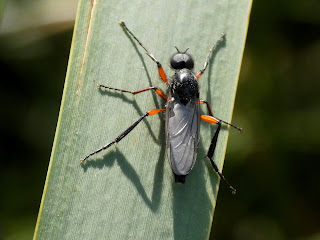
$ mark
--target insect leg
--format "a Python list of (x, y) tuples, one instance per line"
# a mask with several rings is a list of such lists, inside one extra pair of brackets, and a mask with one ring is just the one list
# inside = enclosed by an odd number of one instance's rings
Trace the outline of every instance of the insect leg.
[(128, 128), (117, 137), (111, 142), (93, 152), (89, 154), (84, 158), (79, 161), (82, 163), (84, 163), (86, 159), (87, 159), (93, 155), (102, 151), (108, 148), (114, 144), (120, 141), (136, 127), (145, 117), (149, 116), (162, 112), (166, 111), (166, 109), (153, 109), (147, 112), (142, 116)]
[(199, 100), (200, 104), (206, 104), (209, 115), (209, 116), (213, 116), (211, 109), (211, 108), (208, 102), (204, 100), (200, 100), (200, 102)]
[(156, 87), (151, 87), (144, 89), (136, 91), (131, 91), (120, 89), (110, 87), (100, 84), (96, 85), (100, 88), (102, 88), (118, 91), (127, 93), (131, 93), (131, 94), (135, 95), (146, 91), (153, 90), (162, 98), (166, 101), (167, 101), (167, 97), (166, 96), (163, 92), (163, 91)]
[[(225, 121), (213, 116), (211, 109), (211, 108), (208, 102), (204, 100), (200, 100), (200, 102), (199, 100), (200, 104), (206, 104), (208, 110), (209, 116), (211, 116), (215, 118), (216, 120), (224, 123), (240, 131), (241, 132), (242, 132), (242, 128), (234, 125), (230, 123)], [(203, 115), (201, 116), (205, 118), (205, 115)], [(204, 120), (203, 118), (202, 120)]]
[(213, 167), (216, 172), (224, 182), (225, 182), (232, 192), (232, 194), (234, 194), (236, 193), (236, 189), (230, 185), (230, 184), (219, 170), (216, 164), (212, 158), (216, 147), (219, 133), (221, 129), (221, 121), (211, 116), (201, 115), (200, 118), (205, 121), (211, 123), (218, 124), (218, 126), (213, 137), (208, 151), (207, 156), (210, 160), (211, 163)]
[(163, 82), (167, 82), (167, 78), (165, 73), (160, 62), (148, 51), (140, 41), (127, 27), (124, 21), (120, 21), (120, 25), (136, 40), (141, 47), (145, 50), (147, 55), (156, 63), (158, 68), (158, 72), (160, 77), (163, 81)]
[(206, 59), (204, 63), (203, 69), (201, 69), (199, 73), (196, 76), (197, 79), (199, 79), (202, 74), (203, 74), (207, 67), (211, 56), (213, 51), (215, 50), (218, 45), (218, 44), (222, 42), (226, 35), (225, 33), (222, 33), (221, 37), (220, 37), (209, 51), (207, 55)]

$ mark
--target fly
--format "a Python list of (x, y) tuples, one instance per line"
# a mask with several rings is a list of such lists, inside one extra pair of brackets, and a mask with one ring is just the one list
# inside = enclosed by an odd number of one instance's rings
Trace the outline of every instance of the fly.
[[(220, 42), (225, 38), (224, 32), (219, 39), (213, 46), (208, 53), (202, 69), (196, 75), (192, 70), (194, 66), (194, 61), (191, 55), (186, 50), (182, 52), (176, 47), (177, 53), (172, 56), (170, 60), (171, 67), (175, 70), (175, 74), (168, 80), (161, 64), (144, 46), (133, 33), (129, 30), (124, 22), (120, 20), (120, 24), (126, 32), (130, 34), (145, 51), (146, 53), (157, 65), (159, 76), (167, 85), (168, 89), (167, 96), (163, 91), (156, 87), (150, 87), (136, 91), (131, 91), (109, 87), (98, 83), (99, 88), (118, 91), (135, 95), (146, 91), (153, 90), (162, 98), (166, 101), (166, 108), (160, 109), (153, 109), (147, 112), (111, 142), (91, 153), (81, 160), (81, 164), (90, 157), (108, 148), (114, 144), (120, 141), (136, 127), (145, 117), (157, 114), (161, 112), (166, 112), (166, 132), (167, 146), (171, 167), (175, 178), (175, 182), (184, 183), (187, 176), (192, 169), (196, 160), (199, 141), (199, 136), (200, 120), (218, 125), (212, 140), (207, 155), (215, 171), (231, 190), (233, 194), (236, 193), (236, 189), (231, 186), (224, 176), (219, 170), (213, 159), (213, 157), (222, 123), (226, 124), (242, 132), (242, 129), (232, 124), (213, 116), (210, 106), (208, 102), (199, 98), (199, 89), (198, 80), (205, 71), (208, 65), (210, 57)], [(206, 104), (208, 115), (200, 115), (199, 104)]]

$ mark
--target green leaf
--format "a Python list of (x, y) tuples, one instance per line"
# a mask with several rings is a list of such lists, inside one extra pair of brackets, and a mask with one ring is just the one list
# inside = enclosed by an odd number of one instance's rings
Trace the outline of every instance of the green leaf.
[[(84, 164), (80, 164), (80, 159), (98, 148), (111, 141), (147, 111), (154, 108), (162, 108), (165, 102), (153, 92), (146, 92), (133, 96), (129, 94), (100, 90), (96, 87), (97, 83), (121, 89), (138, 90), (151, 86), (156, 86), (166, 91), (166, 86), (159, 78), (156, 66), (145, 54), (144, 50), (120, 27), (119, 20), (125, 20), (127, 25), (145, 45), (148, 50), (161, 62), (168, 76), (173, 74), (168, 59), (175, 52), (174, 45), (183, 50), (188, 47), (195, 60), (195, 72), (201, 69), (208, 51), (224, 31), (227, 35), (226, 40), (215, 51), (207, 69), (199, 81), (201, 97), (211, 103), (215, 116), (230, 122), (232, 113), (237, 83), (246, 35), (251, 4), (251, 0), (201, 1), (147, 1), (139, 0), (129, 1), (97, 0), (87, 1), (81, 0), (79, 6), (61, 108), (45, 186), (34, 237), (36, 239), (207, 239), (209, 234), (219, 185), (219, 178), (212, 168), (205, 156), (216, 127), (205, 122), (201, 123), (201, 140), (199, 146), (197, 163), (183, 185), (174, 183), (166, 151), (164, 113), (146, 118), (125, 138), (115, 146), (92, 157)], [(228, 134), (228, 128), (224, 126), (220, 135), (214, 158), (219, 168), (222, 169)], [(202, 106), (202, 111), (206, 114), (206, 107)]]
[(0, 24), (2, 21), (4, 12), (7, 2), (6, 0), (2, 0), (1, 2), (0, 0)]

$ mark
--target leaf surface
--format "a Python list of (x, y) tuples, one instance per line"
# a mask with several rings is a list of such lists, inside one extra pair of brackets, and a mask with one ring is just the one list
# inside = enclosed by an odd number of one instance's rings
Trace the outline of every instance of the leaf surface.
[[(165, 103), (160, 97), (150, 91), (133, 96), (129, 94), (100, 90), (95, 86), (99, 83), (112, 87), (133, 91), (155, 86), (165, 91), (167, 86), (159, 79), (156, 65), (146, 56), (144, 50), (119, 26), (119, 20), (124, 20), (129, 28), (161, 63), (168, 76), (174, 74), (169, 65), (169, 57), (176, 52), (174, 45), (183, 50), (189, 47), (188, 51), (195, 58), (195, 72), (201, 69), (209, 50), (225, 31), (227, 36), (225, 41), (215, 51), (206, 71), (199, 80), (201, 99), (205, 99), (211, 104), (215, 116), (227, 121), (231, 119), (237, 84), (245, 41), (251, 4), (251, 0), (199, 1), (150, 1), (138, 0), (130, 1), (98, 0), (86, 1), (80, 0), (60, 113), (34, 239), (205, 239), (209, 236), (218, 189), (219, 179), (205, 156), (216, 127), (205, 122), (201, 123), (201, 138), (198, 151), (198, 160), (183, 185), (175, 183), (166, 154), (164, 113), (151, 116), (142, 121), (129, 135), (116, 145), (88, 159), (86, 164), (80, 164), (80, 159), (114, 139), (148, 110), (156, 108), (163, 108)], [(229, 128), (223, 126), (214, 158), (220, 170), (223, 164)], [(202, 113), (207, 115), (205, 106), (201, 106)]]

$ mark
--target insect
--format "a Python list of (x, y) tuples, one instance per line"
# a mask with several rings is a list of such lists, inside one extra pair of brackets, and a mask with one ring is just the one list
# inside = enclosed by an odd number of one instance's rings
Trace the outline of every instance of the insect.
[[(153, 109), (147, 112), (111, 142), (91, 153), (81, 160), (82, 164), (90, 157), (108, 148), (114, 144), (120, 141), (136, 127), (145, 117), (157, 114), (161, 112), (166, 112), (166, 130), (167, 146), (171, 167), (175, 178), (175, 182), (184, 183), (187, 176), (195, 164), (199, 139), (199, 126), (201, 120), (218, 125), (212, 140), (207, 155), (215, 171), (220, 177), (229, 187), (234, 194), (237, 190), (231, 186), (223, 175), (219, 170), (213, 159), (213, 157), (222, 123), (226, 124), (242, 132), (242, 129), (232, 124), (213, 116), (210, 106), (208, 102), (199, 98), (199, 89), (198, 80), (205, 71), (208, 65), (212, 53), (218, 45), (226, 37), (223, 33), (210, 50), (206, 58), (202, 69), (196, 75), (192, 70), (194, 66), (194, 61), (191, 55), (186, 50), (182, 52), (176, 47), (177, 52), (171, 57), (170, 62), (171, 67), (175, 70), (175, 74), (171, 78), (167, 78), (161, 64), (144, 46), (133, 33), (129, 30), (124, 21), (120, 21), (120, 24), (127, 33), (136, 40), (139, 45), (144, 49), (146, 53), (157, 65), (159, 76), (167, 85), (168, 89), (168, 96), (163, 91), (156, 87), (150, 87), (136, 91), (131, 91), (109, 87), (104, 85), (98, 84), (99, 88), (118, 91), (135, 95), (143, 92), (152, 90), (156, 92), (160, 97), (166, 101), (166, 108), (160, 109)], [(206, 104), (209, 115), (200, 115), (199, 104)]]

